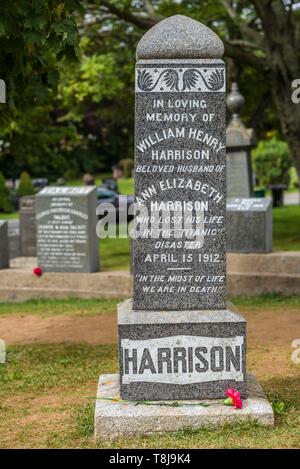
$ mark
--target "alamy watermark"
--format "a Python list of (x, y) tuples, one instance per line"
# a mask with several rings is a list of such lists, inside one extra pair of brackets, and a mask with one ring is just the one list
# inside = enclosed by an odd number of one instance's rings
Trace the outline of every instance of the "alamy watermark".
[(0, 364), (2, 364), (6, 363), (6, 345), (4, 340), (2, 339), (0, 339)]
[[(97, 216), (100, 218), (96, 226), (97, 236), (101, 239), (109, 237), (112, 238), (118, 237), (123, 238), (129, 237), (133, 239), (153, 239), (161, 243), (165, 240), (180, 240), (184, 239), (184, 248), (189, 249), (198, 249), (202, 247), (204, 242), (204, 238), (209, 228), (206, 227), (207, 221), (205, 217), (205, 211), (204, 202), (198, 201), (152, 201), (148, 207), (143, 203), (133, 203), (128, 206), (126, 196), (120, 196), (119, 201), (119, 208), (118, 213), (114, 204), (106, 203), (100, 204), (97, 208)], [(128, 215), (132, 219), (127, 228), (127, 223)], [(116, 223), (118, 217), (118, 230)]]
[(0, 103), (5, 104), (6, 102), (6, 85), (4, 80), (2, 79), (0, 79)]
[(293, 103), (295, 104), (299, 104), (300, 102), (300, 78), (298, 79), (293, 80), (292, 85), (291, 85), (293, 90), (292, 93), (291, 98)]
[(292, 352), (291, 359), (294, 364), (300, 364), (300, 339), (296, 339), (294, 340), (293, 340), (291, 345), (295, 350)]

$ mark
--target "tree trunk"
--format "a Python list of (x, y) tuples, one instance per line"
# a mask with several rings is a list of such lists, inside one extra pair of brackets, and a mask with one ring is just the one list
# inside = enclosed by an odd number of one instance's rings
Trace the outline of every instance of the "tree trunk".
[(298, 53), (298, 48), (295, 37), (295, 27), (292, 16), (288, 10), (286, 10), (281, 0), (253, 0), (257, 13), (261, 20), (264, 31), (265, 41), (267, 52), (267, 60), (270, 70), (268, 78), (269, 80), (274, 102), (276, 106), (283, 133), (290, 147), (294, 163), (300, 180), (300, 106), (292, 102), (291, 98), (292, 90), (291, 85), (293, 80), (300, 77), (300, 59)]

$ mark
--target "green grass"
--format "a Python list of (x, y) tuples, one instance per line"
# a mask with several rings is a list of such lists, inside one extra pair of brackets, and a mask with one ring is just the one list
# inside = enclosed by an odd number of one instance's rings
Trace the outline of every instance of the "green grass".
[[(102, 271), (111, 270), (129, 270), (130, 261), (129, 252), (130, 246), (130, 242), (129, 238), (115, 238), (108, 237), (100, 240), (99, 239), (100, 258), (100, 265)], [(116, 231), (118, 234), (118, 227), (116, 227)]]
[(129, 178), (127, 179), (122, 179), (118, 180), (118, 188), (120, 193), (123, 194), (128, 195), (132, 195), (134, 192), (134, 182), (133, 178)]
[(300, 250), (300, 206), (287, 206), (273, 209), (273, 251), (295, 251)]
[[(81, 299), (71, 298), (69, 299), (33, 299), (17, 303), (0, 303), (0, 316), (19, 315), (37, 315), (41, 317), (45, 317), (62, 315), (83, 316), (90, 316), (112, 314), (116, 312), (117, 304), (124, 300), (123, 298), (113, 299)], [(229, 299), (237, 308), (246, 309), (254, 308), (257, 309), (270, 309), (299, 308), (300, 312), (300, 295), (296, 295), (286, 296), (274, 293), (275, 294), (265, 294), (251, 297), (243, 296), (230, 297)]]
[(300, 448), (300, 379), (295, 365), (293, 376), (271, 378), (261, 382), (271, 402), (283, 402), (285, 409), (282, 416), (276, 416), (276, 428), (265, 428), (253, 422), (237, 425), (227, 425), (214, 429), (205, 429), (194, 431), (187, 429), (178, 432), (136, 437), (126, 437), (112, 442), (104, 440), (95, 442), (93, 438), (93, 421), (97, 380), (100, 373), (117, 372), (117, 346), (110, 346), (63, 345), (41, 345), (8, 347), (7, 364), (0, 367), (0, 444), (2, 448), (13, 447), (80, 448), (187, 448)]
[(42, 317), (62, 315), (83, 316), (88, 316), (109, 314), (115, 312), (117, 304), (123, 299), (79, 299), (72, 298), (68, 299), (33, 299), (18, 303), (0, 303), (0, 316), (15, 315), (37, 315)]
[[(133, 178), (124, 178), (118, 180), (118, 189), (121, 194), (130, 195), (132, 195), (134, 191), (134, 182)], [(112, 178), (112, 174), (110, 173), (102, 173), (100, 174), (95, 176), (95, 185), (100, 185), (104, 179), (111, 178)], [(83, 186), (84, 184), (83, 180), (79, 178), (80, 179), (75, 179), (67, 181), (66, 184), (68, 186)]]
[(241, 308), (270, 309), (277, 309), (279, 308), (284, 309), (284, 307), (299, 308), (300, 312), (300, 295), (291, 295), (287, 296), (277, 293), (269, 293), (256, 296), (239, 296), (228, 298), (237, 308)]
[(7, 220), (11, 219), (15, 219), (19, 218), (19, 212), (5, 213), (1, 212), (0, 215), (0, 219)]
[(0, 401), (10, 393), (31, 392), (35, 393), (57, 387), (69, 387), (79, 384), (84, 384), (89, 380), (96, 380), (100, 373), (116, 372), (117, 367), (117, 346), (111, 345), (94, 346), (65, 344), (61, 345), (43, 345), (12, 346), (7, 348), (7, 362), (5, 366), (0, 365)]

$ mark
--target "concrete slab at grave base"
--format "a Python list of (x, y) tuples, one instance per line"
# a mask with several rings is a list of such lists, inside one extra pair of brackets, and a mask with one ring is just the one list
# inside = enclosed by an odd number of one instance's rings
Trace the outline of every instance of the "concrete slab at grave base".
[[(90, 273), (46, 273), (38, 279), (32, 272), (33, 268), (37, 266), (37, 257), (18, 257), (10, 260), (10, 269), (0, 269), (0, 301), (22, 301), (33, 298), (66, 298), (70, 297), (85, 298), (125, 298), (132, 296), (132, 277), (128, 271), (115, 271)], [(269, 292), (275, 292), (288, 295), (293, 294), (300, 294), (300, 252), (276, 252), (267, 254), (241, 254), (233, 253), (227, 254), (227, 286), (229, 295), (247, 295), (251, 296)]]
[(31, 267), (19, 267), (0, 270), (0, 301), (13, 302), (18, 302), (28, 300), (34, 298), (48, 298), (52, 299), (79, 298), (87, 299), (94, 298), (123, 298), (132, 295), (132, 279), (128, 271), (117, 271), (86, 273), (55, 273), (53, 272), (45, 273), (40, 277), (35, 276), (32, 271), (37, 265), (36, 261)]
[(253, 296), (265, 293), (280, 293), (285, 295), (300, 294), (300, 252), (294, 251), (289, 252), (276, 252), (265, 254), (249, 254), (227, 253), (227, 282), (228, 294), (232, 296), (241, 295)]
[[(178, 431), (184, 429), (195, 429), (220, 426), (226, 423), (236, 423), (248, 421), (254, 421), (262, 425), (269, 426), (274, 426), (274, 416), (272, 408), (254, 375), (247, 374), (247, 391), (248, 397), (244, 400), (242, 409), (237, 409), (223, 405), (223, 400), (195, 401), (178, 401), (180, 405), (176, 406), (167, 401), (144, 405), (129, 401), (125, 402), (112, 401), (108, 399), (119, 397), (119, 376), (115, 374), (100, 375), (98, 387), (95, 414), (95, 423), (94, 434), (97, 439), (101, 438), (106, 440), (137, 435), (169, 431)], [(211, 405), (205, 407), (199, 405), (200, 401)]]

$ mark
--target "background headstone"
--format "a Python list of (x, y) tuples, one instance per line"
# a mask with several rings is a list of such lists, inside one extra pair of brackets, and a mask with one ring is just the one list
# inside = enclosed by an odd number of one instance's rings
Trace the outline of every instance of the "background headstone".
[(231, 198), (227, 200), (227, 251), (239, 253), (267, 253), (272, 252), (272, 202), (271, 198)]
[(8, 233), (8, 226), (7, 221), (1, 220), (0, 221), (0, 269), (8, 268), (9, 266), (9, 252)]
[(21, 256), (21, 251), (20, 230), (20, 224), (19, 219), (12, 219), (8, 221), (8, 228), (9, 250), (9, 258), (12, 259), (16, 258)]
[(94, 272), (99, 270), (99, 245), (96, 230), (97, 219), (96, 214), (96, 187), (88, 186), (86, 187), (47, 187), (37, 194), (36, 199), (37, 241), (38, 264), (44, 271), (63, 272)]
[(20, 200), (20, 233), (21, 251), (21, 255), (24, 256), (34, 257), (37, 253), (36, 246), (36, 230), (35, 207), (35, 196), (23, 196)]
[(226, 153), (227, 167), (226, 171), (227, 175), (227, 198), (250, 197), (253, 195), (253, 177), (251, 163), (251, 149), (255, 144), (255, 138), (253, 130), (245, 127), (240, 118), (239, 113), (245, 102), (244, 97), (240, 94), (237, 83), (233, 83), (231, 92), (227, 97), (226, 103), (228, 108), (233, 115), (226, 130)]

